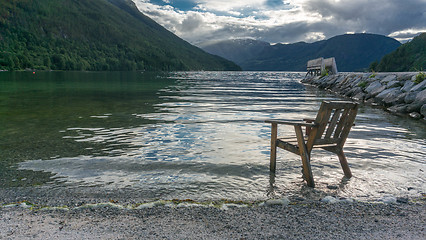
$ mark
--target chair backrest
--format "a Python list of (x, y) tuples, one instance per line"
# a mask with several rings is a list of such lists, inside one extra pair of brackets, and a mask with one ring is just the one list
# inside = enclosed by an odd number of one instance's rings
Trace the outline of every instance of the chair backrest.
[(314, 137), (313, 141), (311, 141), (311, 146), (316, 145), (320, 145), (335, 144), (338, 146), (343, 147), (344, 144), (357, 115), (358, 105), (357, 103), (346, 101), (324, 101), (321, 105), (314, 123), (318, 124), (317, 131), (312, 133), (309, 137), (310, 138)]

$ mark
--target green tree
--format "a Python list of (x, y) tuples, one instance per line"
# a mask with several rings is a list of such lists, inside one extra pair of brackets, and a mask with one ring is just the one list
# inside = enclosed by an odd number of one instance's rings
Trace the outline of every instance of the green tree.
[(63, 70), (65, 67), (65, 60), (63, 55), (61, 54), (54, 54), (51, 59), (52, 64), (52, 68), (55, 70)]

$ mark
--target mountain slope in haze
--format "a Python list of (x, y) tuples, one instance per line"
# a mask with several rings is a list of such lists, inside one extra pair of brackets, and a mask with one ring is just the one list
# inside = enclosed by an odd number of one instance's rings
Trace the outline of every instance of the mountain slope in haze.
[(234, 62), (241, 62), (247, 59), (251, 59), (255, 57), (261, 53), (265, 48), (270, 46), (270, 44), (266, 42), (249, 39), (233, 39), (229, 40), (203, 43), (199, 46), (207, 52), (217, 55)]
[[(385, 55), (398, 48), (401, 44), (394, 39), (380, 35), (370, 34), (345, 34), (325, 40), (312, 43), (301, 42), (290, 44), (277, 44), (264, 46), (263, 42), (254, 43), (251, 39), (252, 45), (263, 46), (256, 49), (261, 51), (256, 52), (246, 46), (245, 41), (226, 41), (219, 43), (201, 46), (203, 49), (210, 53), (218, 55), (231, 60), (230, 55), (235, 56), (231, 59), (245, 70), (295, 71), (306, 71), (306, 64), (308, 60), (321, 57), (335, 57), (339, 71), (357, 71), (367, 69), (372, 61), (378, 61)], [(221, 50), (226, 48), (226, 51)], [(221, 52), (226, 52), (226, 55)]]
[(0, 1), (0, 69), (15, 70), (28, 68), (62, 70), (209, 70), (241, 70), (238, 66), (231, 62), (222, 58), (208, 54), (200, 49), (179, 38), (140, 12), (131, 0), (13, 0)]
[(390, 72), (415, 71), (426, 71), (426, 33), (422, 33), (422, 34), (412, 39), (413, 40), (402, 45), (393, 52), (383, 57), (378, 65), (375, 70), (377, 71)]

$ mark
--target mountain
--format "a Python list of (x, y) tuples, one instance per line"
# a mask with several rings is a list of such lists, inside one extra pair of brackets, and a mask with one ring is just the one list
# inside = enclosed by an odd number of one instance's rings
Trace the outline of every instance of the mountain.
[(0, 69), (15, 70), (30, 68), (40, 69), (67, 70), (229, 70), (241, 70), (238, 66), (231, 62), (220, 57), (211, 55), (179, 38), (140, 12), (131, 0), (12, 0), (0, 1)]
[(248, 47), (246, 40), (234, 40), (202, 45), (202, 48), (209, 53), (224, 57), (235, 62), (245, 70), (295, 71), (305, 71), (307, 60), (323, 57), (335, 57), (339, 71), (357, 71), (367, 69), (372, 61), (378, 61), (386, 54), (390, 53), (401, 45), (397, 40), (388, 37), (372, 34), (345, 34), (325, 40), (312, 43), (301, 42), (289, 44), (277, 44), (273, 45), (253, 40), (248, 41), (251, 45), (256, 47)]
[(402, 45), (394, 51), (383, 57), (382, 59), (375, 69), (377, 71), (391, 72), (414, 71), (426, 71), (426, 33), (422, 33), (422, 34), (412, 39), (413, 40)]
[(270, 46), (270, 44), (266, 42), (253, 40), (254, 39), (230, 39), (232, 40), (218, 41), (208, 42), (200, 44), (200, 47), (207, 52), (217, 55), (234, 62), (241, 62), (246, 59), (250, 59), (254, 58), (262, 52), (265, 48)]

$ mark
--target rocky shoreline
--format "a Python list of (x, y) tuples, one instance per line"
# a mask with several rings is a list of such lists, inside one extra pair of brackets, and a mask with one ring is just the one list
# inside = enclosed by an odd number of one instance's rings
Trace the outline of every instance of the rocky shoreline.
[(420, 81), (418, 79), (419, 74), (424, 74), (417, 72), (402, 72), (398, 73), (393, 72), (389, 73), (341, 73), (334, 75), (322, 76), (308, 76), (302, 80), (302, 83), (316, 86), (322, 89), (326, 89), (343, 96), (348, 97), (358, 102), (378, 106), (382, 106), (391, 113), (402, 115), (408, 115), (413, 118), (426, 120), (426, 80)]

